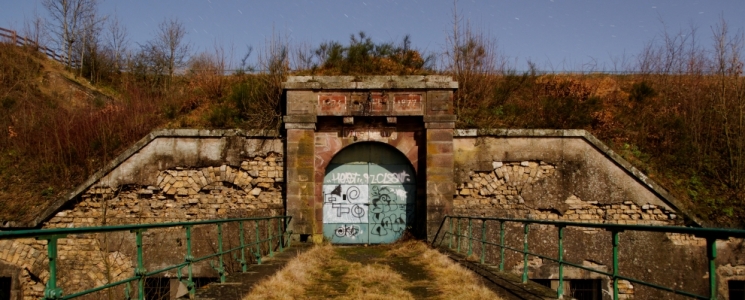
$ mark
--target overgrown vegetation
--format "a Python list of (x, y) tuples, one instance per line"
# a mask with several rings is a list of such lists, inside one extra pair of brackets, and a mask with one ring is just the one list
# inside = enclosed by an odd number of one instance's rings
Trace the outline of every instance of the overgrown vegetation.
[(454, 75), (461, 85), (454, 98), (460, 128), (517, 128), (586, 129), (598, 137), (686, 203), (693, 212), (719, 226), (744, 226), (745, 170), (745, 78), (743, 72), (745, 38), (742, 31), (734, 33), (723, 20), (713, 28), (713, 43), (708, 47), (701, 45), (694, 30), (663, 34), (657, 42), (650, 43), (639, 56), (638, 64), (629, 68), (629, 75), (585, 74), (542, 74), (534, 69), (519, 74), (505, 67), (490, 40), (475, 34), (466, 26), (462, 29), (457, 25), (449, 38), (449, 49), (445, 52), (448, 63), (447, 72)]
[[(28, 221), (49, 202), (62, 197), (125, 148), (156, 127), (238, 128), (280, 131), (283, 109), (281, 84), (288, 75), (382, 75), (451, 74), (460, 84), (453, 103), (460, 128), (582, 128), (590, 131), (688, 205), (700, 217), (720, 226), (745, 226), (745, 101), (745, 79), (743, 73), (744, 33), (730, 29), (724, 21), (712, 28), (714, 38), (709, 46), (701, 44), (695, 29), (673, 33), (666, 32), (642, 50), (635, 65), (626, 65), (627, 75), (589, 74), (543, 74), (531, 63), (527, 72), (517, 72), (498, 50), (495, 39), (473, 30), (454, 13), (453, 30), (446, 38), (446, 48), (437, 55), (412, 48), (409, 36), (397, 42), (377, 43), (363, 33), (352, 35), (347, 44), (331, 41), (315, 46), (291, 45), (274, 34), (255, 54), (250, 47), (238, 67), (231, 65), (232, 50), (218, 48), (192, 54), (180, 21), (165, 19), (154, 33), (154, 39), (132, 48), (126, 31), (115, 18), (103, 18), (88, 10), (75, 32), (68, 32), (85, 43), (66, 44), (60, 23), (44, 25), (38, 17), (25, 31), (40, 43), (51, 36), (80, 65), (53, 63), (33, 50), (0, 43), (0, 193), (0, 220)], [(435, 69), (434, 61), (440, 62), (441, 69)]]
[(324, 75), (369, 75), (373, 74), (380, 75), (423, 75), (433, 71), (434, 55), (423, 56), (421, 52), (412, 48), (410, 36), (405, 36), (399, 44), (387, 42), (374, 44), (371, 37), (367, 36), (363, 31), (355, 35), (350, 36), (349, 44), (345, 46), (335, 41), (321, 43), (317, 48), (310, 51), (303, 51), (300, 47), (297, 52), (297, 65), (301, 68), (297, 74)]

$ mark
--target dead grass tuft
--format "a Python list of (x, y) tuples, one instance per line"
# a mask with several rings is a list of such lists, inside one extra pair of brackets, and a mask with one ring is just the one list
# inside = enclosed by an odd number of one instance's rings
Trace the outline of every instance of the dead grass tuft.
[(281, 271), (256, 285), (251, 294), (244, 298), (244, 300), (257, 299), (296, 299), (298, 295), (303, 295), (306, 287), (321, 270), (322, 265), (330, 259), (333, 255), (333, 251), (330, 245), (324, 245), (322, 246), (317, 246), (305, 253), (299, 255), (288, 263)]
[(349, 285), (344, 296), (337, 299), (414, 299), (413, 295), (404, 289), (408, 285), (401, 275), (390, 268), (389, 266), (375, 263), (376, 264), (363, 265), (359, 263), (352, 263), (349, 267), (349, 271), (343, 278)]
[(412, 257), (417, 255), (423, 252), (428, 249), (427, 245), (420, 241), (414, 240), (405, 241), (396, 243), (394, 247), (390, 250), (386, 252), (386, 255), (390, 257)]
[(435, 281), (434, 286), (437, 286), (440, 293), (439, 298), (444, 299), (452, 299), (457, 298), (462, 300), (469, 299), (500, 299), (494, 293), (482, 284), (480, 279), (470, 271), (455, 263), (451, 259), (435, 250), (431, 249), (422, 242), (414, 241), (402, 243), (402, 244), (389, 252), (390, 255), (402, 256), (417, 255), (412, 258), (413, 263), (422, 265)]

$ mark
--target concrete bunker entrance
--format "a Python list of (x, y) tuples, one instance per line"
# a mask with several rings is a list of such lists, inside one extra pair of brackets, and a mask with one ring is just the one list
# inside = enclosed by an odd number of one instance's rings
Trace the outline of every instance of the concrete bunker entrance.
[(405, 231), (412, 226), (414, 222), (417, 186), (415, 170), (408, 158), (397, 149), (387, 144), (376, 142), (359, 142), (346, 147), (336, 154), (326, 167), (322, 190), (323, 208), (323, 236), (334, 244), (377, 244), (394, 242), (402, 237)]

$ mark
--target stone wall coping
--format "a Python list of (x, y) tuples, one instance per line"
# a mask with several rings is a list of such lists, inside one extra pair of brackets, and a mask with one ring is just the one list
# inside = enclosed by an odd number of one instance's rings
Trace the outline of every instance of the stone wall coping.
[(699, 226), (704, 226), (711, 227), (701, 219), (697, 217), (690, 211), (678, 200), (665, 189), (636, 168), (589, 132), (581, 129), (567, 129), (563, 130), (551, 129), (456, 129), (454, 132), (454, 138), (477, 137), (516, 137), (539, 138), (547, 137), (564, 138), (578, 138), (583, 140), (599, 151), (605, 156), (647, 188), (654, 194), (673, 208), (683, 214)]
[(280, 137), (278, 131), (274, 130), (252, 130), (228, 129), (158, 129), (151, 132), (128, 148), (120, 153), (120, 155), (116, 157), (78, 186), (65, 197), (57, 200), (48, 205), (31, 223), (23, 224), (10, 223), (7, 227), (38, 227), (58, 210), (67, 203), (74, 200), (107, 174), (112, 171), (121, 164), (153, 141), (159, 138), (177, 138), (181, 137), (198, 138), (216, 138), (237, 136), (255, 138), (276, 138)]
[(288, 76), (287, 81), (282, 83), (283, 89), (290, 90), (315, 90), (332, 89), (336, 90), (355, 89), (458, 89), (458, 82), (454, 81), (451, 76), (437, 75), (412, 75), (410, 76)]

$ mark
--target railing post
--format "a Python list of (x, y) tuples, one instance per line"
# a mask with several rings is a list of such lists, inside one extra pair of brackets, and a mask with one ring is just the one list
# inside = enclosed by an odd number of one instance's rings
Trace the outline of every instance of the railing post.
[(707, 253), (709, 268), (709, 277), (710, 295), (709, 299), (713, 300), (717, 299), (716, 294), (717, 296), (716, 283), (716, 264), (715, 262), (717, 254), (716, 249), (716, 238), (706, 238), (707, 246)]
[(266, 223), (268, 240), (267, 244), (269, 249), (269, 256), (272, 257), (274, 256), (273, 251), (273, 241), (272, 243), (273, 238), (271, 230), (272, 226), (271, 223), (271, 219), (266, 219)]
[(453, 219), (452, 217), (448, 217), (449, 221), (449, 230), (448, 230), (450, 234), (449, 243), (449, 249), (451, 249), (454, 247), (452, 246), (453, 240), (453, 233), (454, 235), (453, 228)]
[(619, 238), (619, 231), (612, 231), (613, 258), (613, 297), (614, 300), (618, 300), (619, 298), (618, 284), (619, 268), (618, 254)]
[(504, 271), (505, 259), (505, 250), (504, 246), (505, 234), (504, 221), (499, 220), (500, 228), (500, 262), (499, 269), (500, 271)]
[(528, 243), (529, 223), (525, 223), (524, 226), (524, 244), (523, 255), (524, 261), (522, 279), (522, 283), (527, 283), (528, 279), (528, 257), (529, 247)]
[(472, 218), (469, 218), (468, 221), (468, 248), (467, 257), (469, 257), (471, 256), (473, 251), (472, 246), (473, 237), (472, 232)]
[(194, 258), (192, 252), (192, 226), (190, 225), (185, 226), (186, 236), (186, 251), (185, 260), (188, 264), (187, 267), (188, 273), (187, 288), (189, 292), (190, 299), (194, 299), (195, 293), (195, 285), (193, 281), (193, 264)]
[(565, 227), (561, 224), (558, 228), (558, 265), (559, 263), (558, 270), (558, 279), (559, 277), (557, 292), (557, 299), (563, 299), (563, 243), (564, 231)]
[(247, 263), (245, 259), (245, 245), (244, 230), (243, 221), (239, 221), (238, 223), (239, 227), (239, 233), (240, 251), (241, 257), (240, 262), (242, 270), (243, 273), (247, 272)]
[(483, 264), (484, 264), (485, 260), (485, 252), (486, 232), (486, 219), (482, 219), (482, 226), (481, 230), (482, 234), (481, 243), (481, 252), (480, 263)]
[(219, 265), (218, 270), (220, 277), (220, 281), (221, 283), (225, 283), (225, 269), (223, 257), (223, 248), (222, 227), (222, 223), (218, 223), (217, 225), (218, 241), (219, 261)]
[(257, 264), (261, 264), (261, 250), (260, 245), (261, 247), (261, 242), (259, 224), (259, 220), (255, 220), (255, 224), (256, 242), (256, 249), (257, 251), (255, 255), (257, 258)]
[(284, 251), (283, 246), (283, 238), (282, 223), (280, 218), (276, 218), (277, 222), (278, 233), (277, 233), (279, 244), (279, 251), (282, 252)]
[(288, 248), (291, 247), (291, 241), (292, 239), (291, 235), (287, 231), (288, 226), (291, 219), (291, 218), (285, 216), (284, 218), (283, 216), (284, 228), (286, 234), (287, 232), (287, 246)]
[(61, 288), (57, 287), (57, 252), (58, 248), (57, 246), (58, 238), (61, 238), (63, 236), (52, 236), (44, 238), (47, 240), (47, 246), (49, 266), (49, 276), (44, 293), (44, 299), (59, 299), (62, 297), (63, 291)]
[(134, 230), (136, 237), (137, 261), (137, 266), (134, 271), (135, 271), (135, 276), (139, 277), (138, 282), (138, 300), (144, 300), (144, 285), (145, 277), (147, 272), (144, 266), (143, 255), (143, 248), (142, 233), (146, 230), (142, 229)]
[(462, 218), (458, 218), (456, 219), (457, 225), (457, 233), (458, 231), (457, 240), (457, 253), (460, 253), (461, 245), (461, 232), (460, 219)]

